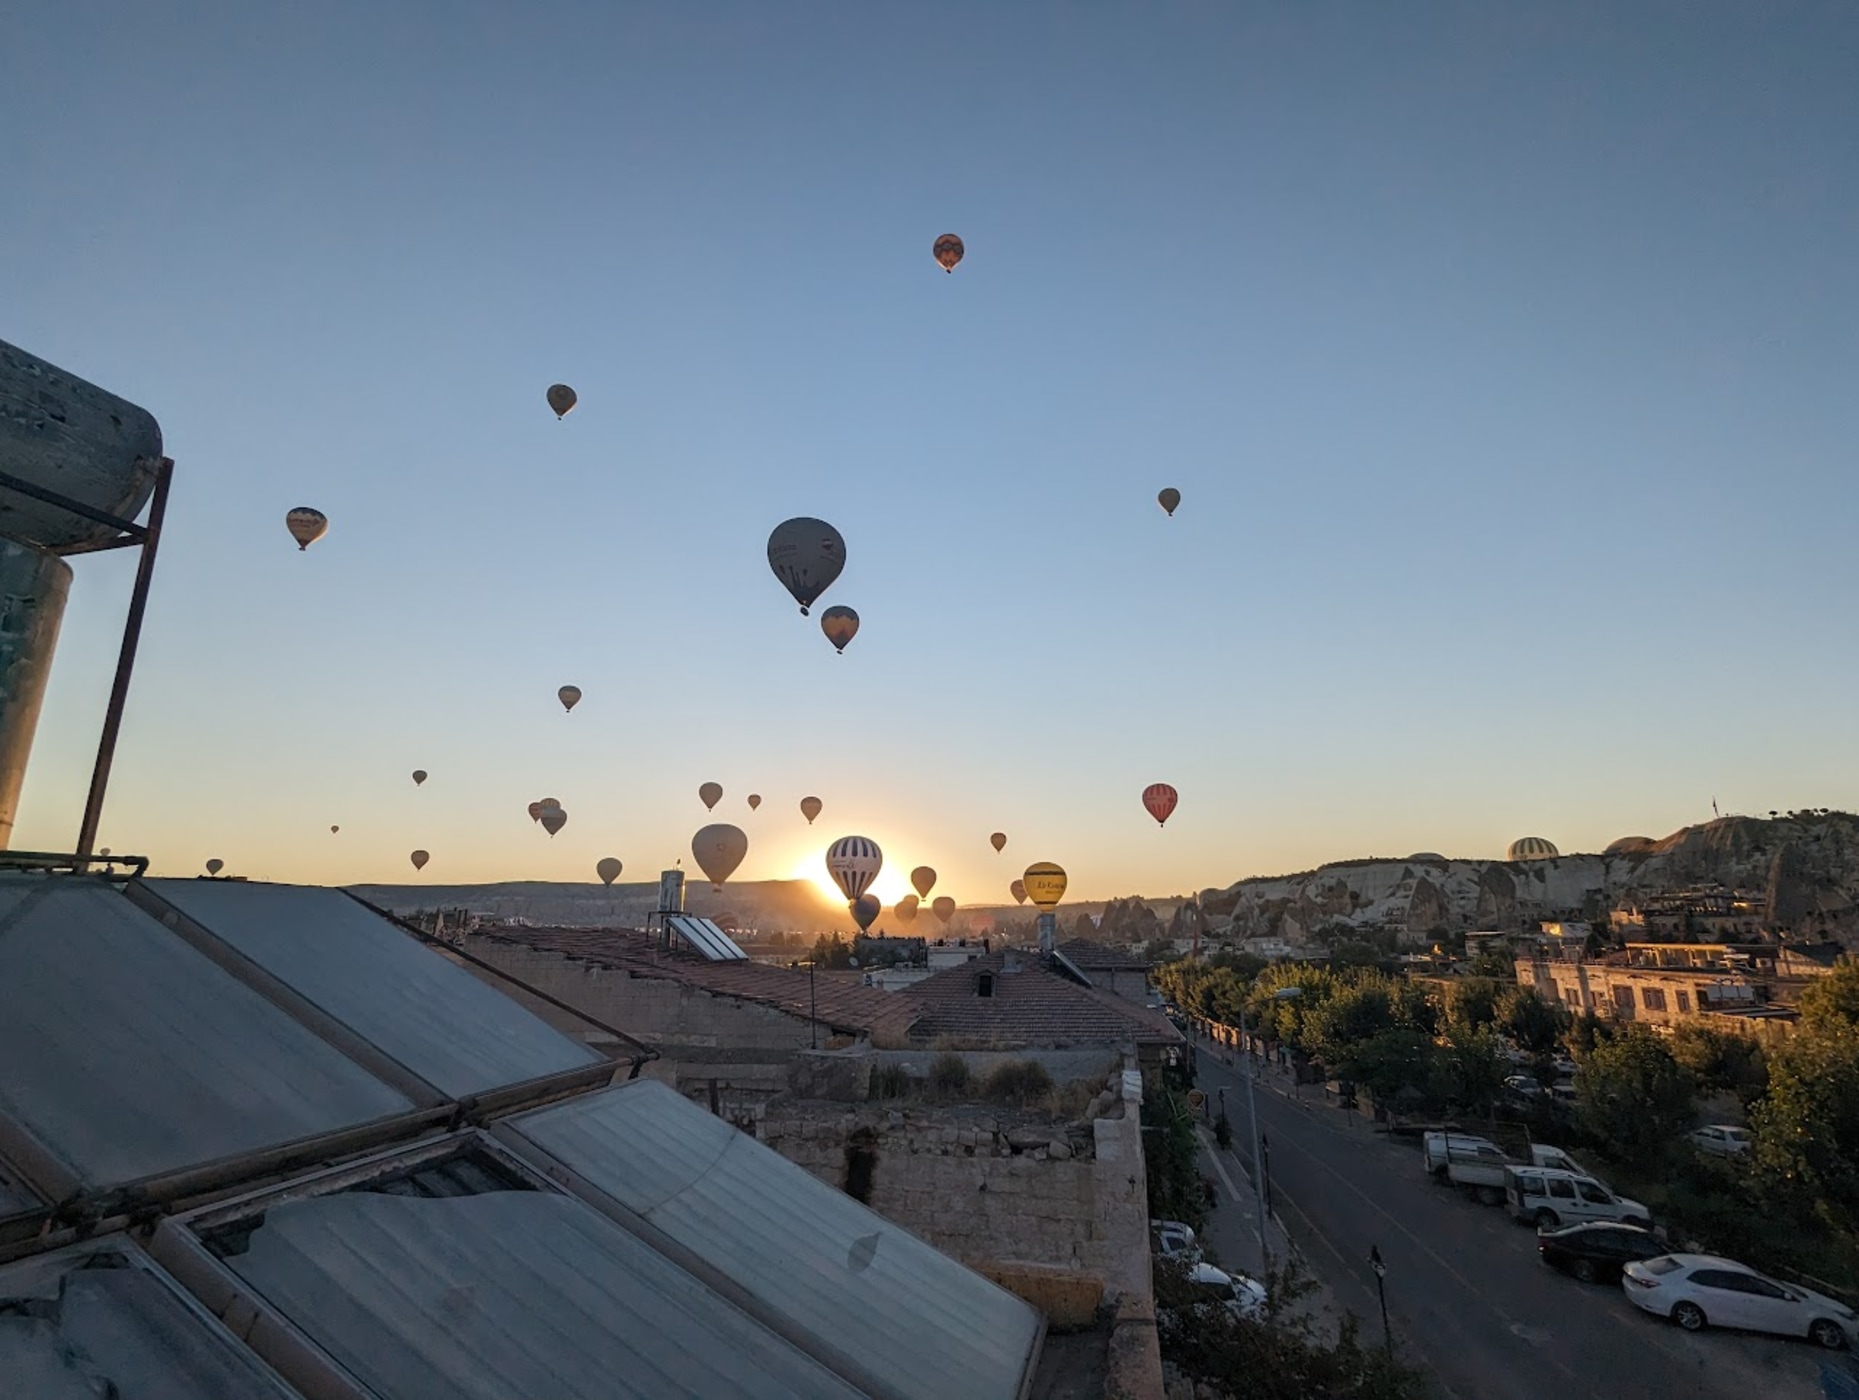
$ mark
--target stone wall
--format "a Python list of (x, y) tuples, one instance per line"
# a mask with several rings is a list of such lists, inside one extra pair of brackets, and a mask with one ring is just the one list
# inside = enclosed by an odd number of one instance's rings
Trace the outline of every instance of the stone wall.
[(1042, 1065), (1057, 1086), (1087, 1081), (1102, 1082), (1108, 1074), (1121, 1067), (1125, 1052), (1121, 1045), (1108, 1043), (1066, 1049), (1028, 1048), (1008, 1051), (879, 1050), (875, 1052), (879, 1067), (900, 1066), (916, 1080), (926, 1079), (932, 1064), (945, 1053), (955, 1054), (967, 1064), (972, 1078), (979, 1081), (1000, 1065), (1008, 1063), (1030, 1062)]

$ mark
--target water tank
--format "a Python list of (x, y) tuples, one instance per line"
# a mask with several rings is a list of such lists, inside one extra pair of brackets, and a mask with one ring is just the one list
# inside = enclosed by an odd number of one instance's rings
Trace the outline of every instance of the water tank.
[(0, 851), (10, 847), (14, 818), (72, 576), (71, 566), (55, 555), (0, 538)]

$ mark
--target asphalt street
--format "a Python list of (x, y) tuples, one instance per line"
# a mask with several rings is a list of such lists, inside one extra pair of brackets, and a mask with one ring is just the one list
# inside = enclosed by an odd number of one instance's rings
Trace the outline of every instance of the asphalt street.
[[(1416, 1143), (1373, 1131), (1364, 1120), (1312, 1100), (1292, 1101), (1286, 1078), (1267, 1072), (1257, 1087), (1259, 1122), (1269, 1141), (1273, 1205), (1288, 1234), (1339, 1305), (1362, 1319), (1365, 1339), (1382, 1335), (1369, 1249), (1378, 1247), (1385, 1265), (1388, 1308), (1397, 1348), (1431, 1373), (1444, 1400), (1666, 1400), (1675, 1396), (1745, 1400), (1808, 1400), (1819, 1395), (1820, 1351), (1803, 1341), (1712, 1331), (1693, 1336), (1632, 1307), (1617, 1285), (1582, 1285), (1540, 1263), (1532, 1229), (1427, 1178)], [(1244, 1079), (1201, 1043), (1198, 1083), (1216, 1103), (1221, 1086), (1234, 1130), (1233, 1153), (1226, 1159), (1242, 1192), (1249, 1192), (1250, 1144)], [(1230, 1200), (1223, 1191), (1220, 1214), (1238, 1214), (1252, 1230), (1252, 1197)]]

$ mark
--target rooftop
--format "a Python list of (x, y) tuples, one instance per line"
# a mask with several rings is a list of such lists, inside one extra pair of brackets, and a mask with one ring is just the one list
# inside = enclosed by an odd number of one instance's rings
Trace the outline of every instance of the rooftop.
[(1085, 988), (1043, 967), (1035, 954), (1003, 952), (986, 955), (937, 973), (891, 995), (914, 1006), (918, 1016), (909, 1034), (918, 1041), (947, 1037), (999, 1046), (1049, 1046), (1108, 1042), (1170, 1047), (1184, 1043), (1183, 1034), (1163, 1016), (1096, 988)]
[(1075, 938), (1059, 945), (1059, 951), (1067, 956), (1073, 964), (1087, 972), (1098, 970), (1111, 972), (1122, 971), (1148, 972), (1149, 962), (1145, 959), (1087, 938)]

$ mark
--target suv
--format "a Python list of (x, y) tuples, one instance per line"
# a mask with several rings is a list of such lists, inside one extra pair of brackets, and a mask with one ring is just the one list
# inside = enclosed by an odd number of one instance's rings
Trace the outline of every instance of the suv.
[(1552, 1230), (1562, 1225), (1598, 1221), (1616, 1221), (1650, 1229), (1650, 1211), (1641, 1203), (1615, 1195), (1608, 1187), (1593, 1178), (1570, 1170), (1530, 1167), (1513, 1167), (1505, 1173), (1505, 1197), (1511, 1215), (1518, 1220), (1534, 1223), (1540, 1230)]
[(1733, 1125), (1711, 1125), (1694, 1130), (1689, 1135), (1690, 1142), (1699, 1150), (1717, 1156), (1740, 1156), (1749, 1152), (1752, 1146), (1750, 1132), (1745, 1128)]

